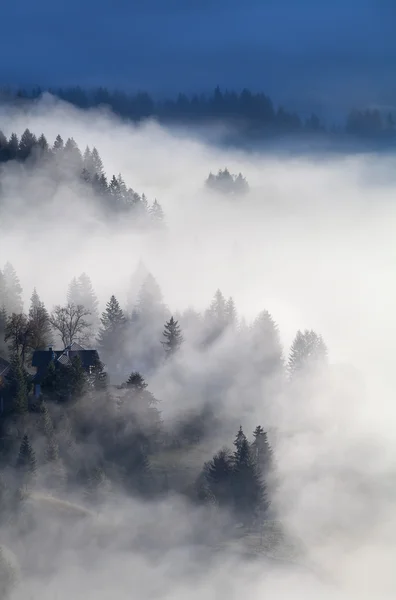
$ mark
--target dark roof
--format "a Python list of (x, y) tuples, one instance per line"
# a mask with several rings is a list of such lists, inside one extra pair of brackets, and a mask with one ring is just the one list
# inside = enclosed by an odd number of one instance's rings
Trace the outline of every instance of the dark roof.
[(6, 376), (10, 368), (10, 363), (5, 359), (1, 357), (0, 358), (0, 376)]
[(96, 350), (86, 350), (77, 344), (73, 344), (64, 350), (54, 350), (50, 349), (46, 350), (37, 350), (33, 353), (32, 362), (32, 366), (40, 370), (46, 368), (53, 359), (63, 365), (71, 364), (71, 362), (75, 357), (79, 357), (84, 368), (88, 368), (98, 360), (98, 354)]

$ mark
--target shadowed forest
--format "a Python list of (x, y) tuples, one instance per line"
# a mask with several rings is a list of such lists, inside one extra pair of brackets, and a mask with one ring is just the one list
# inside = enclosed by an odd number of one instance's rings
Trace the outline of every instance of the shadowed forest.
[[(379, 290), (389, 290), (389, 306), (393, 306), (389, 254), (393, 208), (389, 193), (393, 185), (376, 163), (340, 161), (304, 162), (246, 156), (181, 138), (158, 125), (137, 127), (97, 113), (93, 126), (90, 113), (61, 105), (43, 117), (38, 99), (38, 111), (4, 119), (0, 140), (0, 589), (1, 597), (85, 597), (100, 587), (130, 598), (131, 584), (146, 576), (141, 597), (164, 597), (155, 586), (168, 585), (170, 598), (178, 584), (188, 594), (203, 574), (223, 590), (231, 569), (258, 594), (263, 568), (270, 579), (269, 588), (279, 592), (287, 575), (301, 584), (305, 575), (316, 581), (314, 591), (356, 589), (355, 577), (347, 580), (341, 562), (360, 567), (360, 547), (379, 555), (388, 551), (382, 520), (393, 509), (395, 480), (388, 381), (391, 340), (386, 339), (387, 303), (373, 309)], [(277, 109), (263, 95), (215, 93), (212, 98), (184, 99), (161, 105), (146, 97), (151, 113), (139, 104), (145, 98), (101, 91), (102, 97), (70, 90), (61, 98), (85, 109), (105, 104), (127, 119), (179, 119), (182, 105), (192, 119), (231, 114), (267, 127), (324, 130), (313, 115), (311, 125)], [(393, 128), (391, 117), (378, 128), (387, 136)], [(153, 578), (153, 568), (171, 573)], [(369, 235), (375, 242), (375, 252), (366, 246)], [(91, 130), (94, 143), (81, 144)]]
[(88, 91), (79, 87), (47, 90), (38, 87), (30, 90), (21, 89), (14, 91), (3, 89), (1, 93), (2, 101), (11, 103), (37, 100), (47, 91), (62, 100), (82, 109), (107, 107), (119, 117), (137, 122), (147, 119), (154, 118), (165, 124), (180, 123), (185, 125), (217, 121), (237, 127), (239, 133), (255, 139), (283, 135), (329, 135), (336, 138), (348, 136), (361, 140), (394, 143), (396, 132), (395, 112), (370, 107), (364, 108), (356, 107), (351, 109), (342, 123), (329, 123), (314, 113), (307, 116), (302, 116), (282, 106), (276, 106), (268, 95), (245, 89), (240, 92), (221, 90), (218, 86), (211, 95), (188, 95), (181, 93), (174, 99), (155, 100), (148, 93), (142, 92), (131, 94), (118, 90), (110, 90), (102, 87)]

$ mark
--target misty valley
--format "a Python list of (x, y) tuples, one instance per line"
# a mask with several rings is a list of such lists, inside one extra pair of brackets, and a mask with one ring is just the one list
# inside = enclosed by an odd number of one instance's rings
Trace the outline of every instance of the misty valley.
[[(393, 308), (395, 299), (393, 233), (395, 220), (393, 154), (366, 156), (281, 157), (226, 148), (172, 127), (175, 110), (210, 112), (208, 106), (255, 106), (262, 117), (265, 106), (272, 121), (281, 119), (266, 96), (228, 95), (216, 90), (213, 100), (183, 100), (159, 106), (172, 123), (131, 123), (98, 109), (95, 101), (80, 109), (61, 101), (48, 105), (44, 99), (6, 113), (0, 134), (0, 599), (146, 598), (263, 596), (286, 597), (297, 594), (336, 598), (390, 597), (396, 583), (389, 558), (396, 547), (396, 477), (393, 393)], [(321, 129), (313, 116), (306, 126)], [(387, 120), (386, 136), (393, 127), (393, 119)]]

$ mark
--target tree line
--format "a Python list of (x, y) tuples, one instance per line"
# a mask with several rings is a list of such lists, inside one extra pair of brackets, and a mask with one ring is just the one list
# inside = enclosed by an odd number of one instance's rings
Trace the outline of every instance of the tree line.
[[(228, 512), (247, 529), (257, 529), (268, 516), (276, 488), (276, 456), (266, 429), (258, 424), (250, 441), (242, 425), (236, 426), (233, 451), (223, 445), (210, 459), (209, 440), (215, 442), (222, 423), (221, 402), (241, 374), (246, 375), (243, 396), (251, 394), (256, 402), (261, 393), (273, 394), (284, 385), (292, 385), (303, 375), (327, 365), (327, 348), (321, 336), (310, 330), (297, 332), (286, 362), (277, 325), (266, 309), (249, 326), (239, 317), (234, 300), (225, 297), (219, 289), (202, 315), (192, 309), (172, 314), (164, 303), (160, 288), (153, 275), (141, 263), (131, 277), (127, 303), (124, 308), (113, 294), (102, 313), (89, 276), (84, 273), (69, 282), (64, 304), (47, 309), (34, 289), (28, 312), (24, 312), (21, 284), (14, 268), (8, 262), (0, 273), (0, 357), (10, 360), (10, 367), (0, 391), (4, 401), (0, 424), (0, 516), (12, 511), (21, 511), (32, 490), (40, 486), (61, 497), (78, 485), (87, 503), (93, 506), (107, 500), (115, 489), (123, 488), (127, 493), (146, 498), (157, 498), (176, 490), (198, 505)], [(163, 368), (166, 378), (186, 376), (188, 369), (187, 355), (204, 364), (200, 377), (199, 400), (194, 410), (181, 408), (177, 417), (170, 423), (162, 419), (160, 399), (150, 391), (147, 379)], [(87, 373), (78, 357), (59, 369), (52, 361), (42, 382), (39, 398), (32, 393), (32, 353), (38, 349), (46, 349), (55, 342), (61, 348), (76, 342), (98, 349), (99, 358)], [(191, 479), (167, 458), (177, 452), (179, 457), (197, 447), (203, 448), (204, 464), (196, 466)], [(220, 371), (210, 371), (204, 356), (215, 352)], [(84, 451), (85, 440), (94, 440), (97, 452)], [(243, 403), (241, 399), (240, 412), (230, 424), (231, 430), (243, 415)], [(192, 393), (188, 381), (184, 393)]]
[(218, 85), (212, 94), (196, 94), (190, 95), (179, 93), (175, 99), (155, 99), (145, 92), (129, 93), (119, 90), (110, 90), (104, 87), (87, 90), (80, 87), (58, 88), (40, 88), (12, 90), (3, 88), (1, 95), (4, 101), (25, 101), (39, 98), (45, 90), (59, 98), (83, 109), (108, 105), (115, 114), (137, 122), (149, 118), (155, 118), (165, 122), (170, 121), (198, 122), (203, 120), (220, 119), (242, 124), (246, 133), (257, 136), (269, 133), (349, 134), (364, 138), (393, 139), (396, 131), (394, 115), (390, 112), (384, 113), (376, 108), (368, 108), (364, 109), (354, 108), (349, 112), (342, 126), (326, 125), (314, 112), (308, 118), (303, 118), (293, 111), (287, 110), (282, 106), (276, 106), (268, 95), (260, 92), (255, 93), (245, 88), (240, 92), (222, 90)]
[[(5, 187), (1, 185), (2, 165), (12, 162), (28, 173), (34, 170), (39, 172), (41, 167), (46, 168), (46, 172), (56, 183), (63, 182), (70, 184), (71, 177), (78, 181), (88, 195), (96, 200), (96, 205), (109, 215), (131, 213), (139, 223), (154, 226), (164, 226), (164, 211), (156, 198), (150, 205), (145, 194), (139, 194), (126, 184), (121, 174), (111, 176), (109, 180), (106, 176), (102, 160), (96, 147), (91, 149), (88, 145), (82, 153), (74, 138), (68, 138), (65, 143), (59, 133), (51, 146), (43, 133), (38, 137), (27, 128), (19, 138), (17, 134), (13, 132), (8, 139), (0, 129), (0, 204), (2, 190), (5, 194)], [(46, 191), (41, 185), (40, 192), (41, 203)], [(50, 192), (52, 186), (47, 186)]]

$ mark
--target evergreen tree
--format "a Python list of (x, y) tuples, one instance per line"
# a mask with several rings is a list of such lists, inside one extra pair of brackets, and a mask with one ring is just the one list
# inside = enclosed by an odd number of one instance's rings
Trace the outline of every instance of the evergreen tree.
[(140, 317), (147, 319), (147, 321), (156, 317), (159, 318), (165, 314), (165, 307), (163, 302), (163, 298), (161, 290), (157, 282), (150, 272), (145, 279), (138, 294), (138, 299), (136, 308)]
[(265, 503), (265, 493), (264, 486), (260, 479), (259, 473), (252, 455), (251, 449), (248, 441), (241, 427), (240, 427), (234, 442), (235, 450), (233, 458), (234, 469), (233, 478), (233, 488), (234, 506), (236, 513), (246, 525), (250, 523), (262, 512), (262, 508)]
[(37, 143), (37, 140), (35, 135), (31, 133), (29, 129), (26, 129), (22, 135), (19, 144), (17, 156), (20, 160), (26, 160), (31, 154), (33, 150)]
[[(97, 332), (100, 323), (98, 311), (98, 300), (93, 288), (91, 280), (86, 273), (82, 273), (78, 278), (74, 277), (69, 285), (67, 295), (67, 300), (69, 304), (80, 305), (89, 312), (89, 316), (87, 315), (87, 321), (90, 332)], [(92, 339), (88, 339), (87, 342), (91, 343)]]
[(150, 207), (149, 212), (150, 219), (153, 225), (158, 227), (159, 226), (163, 226), (164, 222), (164, 213), (162, 208), (159, 202), (155, 199), (152, 206)]
[(250, 330), (250, 353), (252, 364), (258, 374), (262, 376), (274, 375), (283, 371), (283, 350), (277, 325), (268, 311), (264, 310), (258, 316), (254, 322)]
[(168, 358), (174, 355), (179, 349), (183, 342), (183, 338), (180, 327), (177, 321), (174, 320), (173, 315), (171, 318), (165, 325), (163, 333), (164, 341), (161, 342), (164, 348), (166, 357)]
[(232, 299), (234, 298), (230, 297), (229, 298), (226, 303), (225, 308), (225, 316), (227, 324), (231, 326), (236, 326), (238, 318), (234, 300)]
[(99, 178), (104, 175), (104, 170), (102, 161), (97, 149), (94, 147), (91, 154), (91, 158), (93, 166), (94, 172)]
[(58, 134), (53, 145), (53, 150), (56, 152), (63, 151), (64, 147), (64, 142), (61, 136)]
[(9, 140), (8, 145), (8, 160), (14, 160), (17, 158), (19, 146), (19, 141), (18, 136), (14, 133), (12, 133)]
[(30, 443), (29, 437), (26, 433), (23, 437), (20, 447), (16, 465), (21, 474), (24, 487), (26, 487), (33, 482), (37, 472), (37, 468), (36, 459), (35, 453)]
[(227, 304), (222, 292), (218, 288), (210, 305), (205, 314), (205, 325), (207, 333), (206, 343), (213, 343), (224, 332), (228, 325)]
[(254, 440), (251, 446), (252, 455), (261, 475), (264, 479), (266, 481), (273, 468), (273, 452), (268, 440), (268, 435), (261, 426), (257, 426), (253, 432)]
[(0, 357), (5, 357), (8, 353), (7, 345), (5, 340), (6, 330), (7, 316), (4, 307), (0, 307)]
[(83, 161), (81, 153), (76, 143), (73, 138), (69, 138), (66, 142), (62, 155), (63, 155), (62, 165), (71, 173), (80, 174), (82, 170), (83, 166)]
[(232, 487), (234, 470), (233, 465), (233, 459), (232, 455), (228, 449), (221, 449), (206, 466), (205, 472), (205, 476), (210, 490), (213, 495), (220, 506), (231, 506), (233, 498), (233, 491)]
[(15, 270), (11, 263), (7, 262), (4, 268), (3, 273), (5, 289), (5, 293), (4, 308), (8, 314), (16, 313), (20, 313), (23, 311), (22, 290), (20, 283)]
[(120, 361), (123, 356), (124, 347), (126, 319), (122, 310), (114, 294), (106, 305), (106, 310), (102, 313), (101, 322), (102, 326), (99, 330), (98, 339), (97, 337), (99, 353), (108, 367), (110, 371), (119, 371), (121, 366)]
[(43, 349), (51, 345), (53, 340), (52, 331), (49, 315), (35, 288), (31, 297), (31, 302), (29, 312), (29, 321), (31, 333), (30, 346), (32, 350)]
[(312, 330), (306, 330), (302, 333), (299, 329), (294, 339), (291, 348), (287, 365), (289, 376), (293, 377), (300, 373), (305, 373), (326, 364), (327, 360), (327, 348), (322, 337)]
[(7, 376), (8, 389), (13, 400), (13, 408), (12, 410), (15, 415), (23, 417), (28, 411), (28, 393), (27, 378), (22, 365), (19, 355), (15, 353), (11, 359), (11, 368), (9, 373)]
[(43, 133), (42, 133), (38, 139), (37, 144), (41, 154), (41, 156), (45, 156), (48, 155), (49, 151), (49, 146), (46, 138)]
[(147, 277), (149, 273), (147, 269), (142, 260), (140, 260), (136, 268), (131, 277), (127, 294), (127, 309), (130, 314), (133, 310), (137, 302), (139, 293), (143, 283)]

